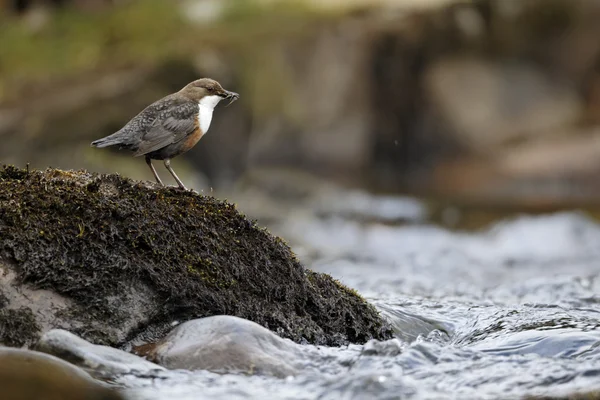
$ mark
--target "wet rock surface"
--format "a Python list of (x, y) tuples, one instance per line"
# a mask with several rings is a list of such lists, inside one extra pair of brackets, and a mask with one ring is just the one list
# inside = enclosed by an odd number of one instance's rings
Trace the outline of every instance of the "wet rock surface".
[(294, 364), (299, 365), (297, 358), (303, 358), (301, 348), (292, 341), (281, 338), (259, 325), (247, 320), (229, 316), (214, 316), (186, 322), (177, 327), (146, 354), (148, 358), (170, 369), (206, 370), (223, 373), (234, 372), (249, 374), (268, 375), (280, 377), (295, 376), (298, 372)]
[[(284, 339), (254, 322), (232, 316), (223, 315), (203, 318), (185, 322), (177, 326), (164, 338), (156, 343), (146, 344), (132, 348), (132, 353), (106, 346), (92, 344), (66, 331), (57, 329), (46, 332), (35, 346), (36, 350), (62, 359), (81, 368), (95, 378), (102, 380), (117, 380), (124, 375), (142, 378), (167, 378), (170, 373), (167, 369), (177, 371), (184, 374), (188, 371), (203, 371), (220, 374), (238, 374), (250, 376), (264, 376), (280, 378), (287, 378), (308, 373), (318, 373), (316, 365), (335, 348), (321, 348), (298, 344), (288, 339)], [(328, 367), (334, 370), (340, 370), (345, 367), (343, 362), (336, 360)]]
[(137, 356), (115, 348), (90, 343), (67, 331), (59, 329), (53, 329), (43, 335), (35, 346), (36, 350), (58, 357), (87, 371), (93, 376), (99, 379), (112, 376), (119, 374), (149, 374), (165, 369), (160, 366)]
[(319, 360), (318, 352), (313, 347), (298, 344), (288, 339), (283, 339), (267, 329), (253, 322), (233, 316), (213, 316), (185, 322), (177, 326), (164, 338), (156, 343), (147, 344), (131, 349), (134, 354), (106, 346), (92, 344), (66, 331), (57, 329), (46, 332), (35, 346), (36, 350), (58, 357), (81, 368), (97, 379), (111, 379), (123, 375), (160, 377), (166, 369), (195, 371), (204, 370), (221, 374), (232, 373), (236, 374), (270, 376), (284, 378), (297, 375), (301, 371), (305, 372), (311, 359)]
[[(330, 277), (304, 269), (286, 244), (243, 216), (229, 203), (193, 193), (138, 184), (116, 176), (100, 176), (79, 172), (54, 170), (31, 172), (5, 166), (0, 172), (0, 263), (3, 279), (0, 289), (7, 300), (2, 304), (5, 328), (0, 341), (10, 344), (30, 344), (44, 332), (52, 328), (65, 329), (95, 344), (122, 345), (137, 337), (136, 343), (159, 340), (172, 328), (171, 322), (221, 314), (234, 315), (251, 320), (285, 337), (298, 341), (333, 345), (389, 337), (391, 332), (376, 310), (355, 293)], [(46, 298), (51, 293), (57, 297), (43, 307), (35, 302), (36, 298)], [(18, 309), (21, 322), (16, 328), (8, 317)], [(22, 343), (13, 342), (19, 334)]]
[(33, 351), (0, 347), (0, 386), (2, 391), (1, 398), (5, 400), (79, 400), (83, 399), (94, 400), (124, 400), (123, 396), (114, 389), (109, 388), (95, 381), (87, 374), (78, 368), (53, 356)]

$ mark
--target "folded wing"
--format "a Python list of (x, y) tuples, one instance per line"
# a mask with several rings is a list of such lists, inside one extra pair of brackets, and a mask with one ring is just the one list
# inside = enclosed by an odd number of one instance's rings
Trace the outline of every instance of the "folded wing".
[(197, 126), (196, 119), (198, 112), (198, 105), (193, 102), (187, 102), (160, 113), (153, 124), (143, 136), (141, 141), (134, 156), (139, 156), (147, 154), (182, 140), (193, 133)]

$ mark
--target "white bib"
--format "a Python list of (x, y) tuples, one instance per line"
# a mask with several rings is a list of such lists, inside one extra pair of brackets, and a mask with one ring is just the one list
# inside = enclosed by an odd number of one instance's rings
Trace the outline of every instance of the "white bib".
[(199, 112), (198, 116), (199, 120), (200, 128), (205, 135), (209, 129), (212, 119), (213, 111), (215, 107), (222, 99), (222, 97), (214, 95), (203, 97), (199, 102)]

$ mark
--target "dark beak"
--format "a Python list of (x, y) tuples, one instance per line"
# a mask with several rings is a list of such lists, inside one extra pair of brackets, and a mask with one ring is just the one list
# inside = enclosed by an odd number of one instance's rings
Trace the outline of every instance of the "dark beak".
[(235, 101), (239, 99), (239, 94), (237, 93), (225, 90), (223, 90), (223, 92), (219, 95), (225, 99), (229, 99), (230, 100), (228, 104), (229, 105)]

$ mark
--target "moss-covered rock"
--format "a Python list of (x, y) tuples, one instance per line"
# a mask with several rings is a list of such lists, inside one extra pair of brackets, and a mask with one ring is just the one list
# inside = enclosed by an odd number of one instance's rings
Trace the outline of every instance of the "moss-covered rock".
[[(300, 342), (334, 345), (391, 337), (391, 331), (376, 310), (355, 293), (327, 275), (315, 273), (303, 268), (285, 243), (242, 215), (228, 202), (172, 188), (158, 188), (151, 184), (136, 183), (116, 175), (101, 175), (52, 169), (31, 172), (13, 167), (3, 167), (0, 171), (0, 269), (4, 269), (0, 283), (0, 289), (8, 300), (0, 305), (0, 310), (30, 308), (35, 319), (28, 322), (31, 330), (26, 337), (33, 338), (51, 328), (67, 329), (94, 343), (122, 345), (137, 337), (150, 341), (157, 339), (170, 329), (172, 322), (220, 314), (234, 315), (259, 323), (282, 336)], [(22, 324), (5, 325), (9, 328), (0, 339), (7, 344)], [(13, 314), (2, 311), (0, 317), (6, 318)]]

